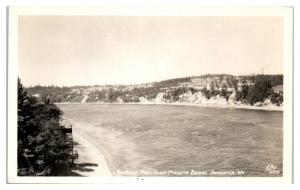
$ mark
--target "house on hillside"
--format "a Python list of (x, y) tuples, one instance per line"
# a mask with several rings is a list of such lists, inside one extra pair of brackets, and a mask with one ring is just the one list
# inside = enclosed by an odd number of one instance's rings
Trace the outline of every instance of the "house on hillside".
[(239, 81), (237, 85), (237, 89), (239, 92), (243, 90), (242, 89), (243, 83)]
[(236, 90), (234, 88), (230, 87), (228, 87), (227, 90), (229, 92), (234, 92)]
[(191, 80), (191, 84), (193, 87), (193, 88), (201, 90), (201, 89), (206, 88), (207, 84), (206, 80), (205, 80), (202, 78), (192, 78)]
[(186, 88), (189, 88), (194, 87), (192, 83), (190, 82), (185, 82), (184, 83), (180, 83), (179, 82), (178, 87)]
[(40, 98), (40, 94), (36, 93), (37, 94), (33, 94), (32, 96), (38, 98)]
[(245, 80), (244, 82), (239, 81), (237, 85), (238, 91), (242, 91), (242, 86), (244, 85), (251, 86), (255, 84), (249, 80)]
[(272, 87), (272, 88), (274, 92), (282, 95), (283, 93), (283, 85), (279, 85)]
[(209, 83), (208, 81), (206, 86), (207, 90), (211, 90), (212, 85), (211, 85), (210, 81)]
[(72, 94), (81, 95), (81, 90), (77, 88), (75, 88), (71, 90), (71, 92)]

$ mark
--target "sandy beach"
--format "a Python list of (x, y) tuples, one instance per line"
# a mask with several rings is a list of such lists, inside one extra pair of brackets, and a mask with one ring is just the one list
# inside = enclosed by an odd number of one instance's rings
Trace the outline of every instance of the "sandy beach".
[[(79, 157), (75, 162), (75, 166), (71, 171), (76, 174), (80, 176), (99, 176), (108, 177), (112, 176), (112, 174), (109, 168), (105, 158), (95, 145), (91, 144), (88, 139), (77, 130), (74, 130), (73, 135), (75, 144), (74, 149), (78, 151)], [(73, 123), (73, 125), (77, 125), (78, 128), (79, 123)]]

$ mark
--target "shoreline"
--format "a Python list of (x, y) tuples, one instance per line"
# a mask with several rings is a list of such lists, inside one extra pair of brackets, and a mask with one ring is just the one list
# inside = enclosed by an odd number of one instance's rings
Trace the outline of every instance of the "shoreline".
[(59, 103), (54, 103), (57, 104), (68, 104), (72, 105), (85, 104), (89, 104), (94, 105), (92, 104), (99, 105), (162, 105), (181, 106), (187, 106), (202, 107), (213, 108), (232, 109), (240, 109), (253, 110), (272, 111), (279, 111), (283, 112), (283, 106), (267, 105), (269, 106), (254, 106), (243, 104), (204, 104), (186, 103), (188, 102), (181, 103), (177, 102), (171, 103), (165, 103), (161, 102), (157, 103), (153, 102), (138, 102), (136, 103), (132, 102), (126, 103), (122, 103), (116, 102), (118, 103), (100, 102), (87, 102), (83, 103), (77, 102), (61, 102)]
[[(78, 151), (79, 157), (75, 161), (75, 165), (79, 165), (83, 167), (81, 168), (76, 168), (72, 169), (72, 172), (74, 172), (84, 177), (95, 176), (111, 177), (113, 176), (109, 166), (104, 155), (104, 154), (83, 135), (78, 133), (75, 129), (73, 133), (74, 137), (74, 142), (78, 143), (78, 145), (74, 145), (74, 149)], [(76, 123), (72, 122), (73, 125), (76, 125)]]

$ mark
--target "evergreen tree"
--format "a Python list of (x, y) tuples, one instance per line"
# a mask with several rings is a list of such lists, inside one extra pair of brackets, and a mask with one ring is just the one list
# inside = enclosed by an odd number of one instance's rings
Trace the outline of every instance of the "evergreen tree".
[(20, 79), (18, 79), (18, 152), (18, 175), (29, 175), (33, 176), (40, 175), (58, 175), (60, 171), (68, 169), (70, 162), (70, 149), (63, 134), (59, 125), (59, 118), (62, 113), (60, 109), (53, 104), (49, 104), (37, 103), (36, 99), (28, 96), (21, 83)]

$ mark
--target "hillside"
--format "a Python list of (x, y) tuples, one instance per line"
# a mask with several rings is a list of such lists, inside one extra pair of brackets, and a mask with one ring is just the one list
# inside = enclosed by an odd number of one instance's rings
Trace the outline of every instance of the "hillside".
[(86, 103), (87, 102), (110, 102), (108, 103), (120, 102), (124, 103), (131, 102), (154, 103), (167, 102), (171, 103), (176, 102), (203, 103), (215, 102), (216, 103), (221, 102), (225, 103), (232, 102), (239, 102), (253, 105), (258, 102), (262, 103), (268, 100), (277, 105), (281, 105), (283, 100), (282, 84), (283, 84), (283, 75), (258, 75), (236, 76), (224, 74), (214, 75), (208, 75), (196, 76), (171, 79), (158, 82), (132, 85), (104, 85), (63, 87), (51, 86), (36, 86), (27, 88), (29, 95), (37, 98), (37, 100), (42, 102), (46, 100), (46, 99), (53, 103), (68, 102)]

